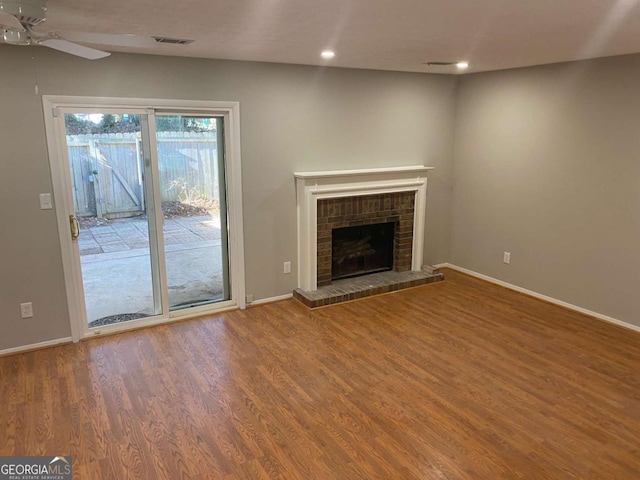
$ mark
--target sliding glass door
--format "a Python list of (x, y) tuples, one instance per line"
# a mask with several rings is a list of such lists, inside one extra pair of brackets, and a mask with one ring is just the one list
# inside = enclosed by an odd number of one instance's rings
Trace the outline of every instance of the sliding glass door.
[(86, 323), (85, 331), (143, 319), (168, 318), (172, 312), (186, 312), (231, 299), (225, 151), (225, 115), (205, 115), (130, 109), (71, 109), (58, 113), (58, 128), (63, 128), (67, 196), (70, 207), (68, 228), (79, 277), (75, 283), (84, 308)]
[(230, 299), (228, 278), (227, 219), (224, 158), (223, 120), (219, 117), (172, 115), (156, 115), (156, 141), (160, 186), (164, 217), (164, 249), (169, 307), (172, 311)]
[(74, 210), (69, 220), (73, 240), (77, 242), (88, 327), (94, 328), (162, 314), (157, 241), (157, 217), (153, 214), (154, 200), (149, 142), (144, 140), (142, 133), (148, 131), (148, 115), (124, 111), (64, 113), (65, 134)]

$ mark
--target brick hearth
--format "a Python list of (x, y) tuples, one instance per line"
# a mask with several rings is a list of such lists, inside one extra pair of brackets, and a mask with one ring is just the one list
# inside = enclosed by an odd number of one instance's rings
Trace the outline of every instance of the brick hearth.
[(311, 309), (359, 299), (375, 295), (385, 294), (405, 289), (443, 281), (444, 277), (442, 273), (430, 269), (429, 271), (415, 271), (397, 272), (389, 271), (370, 274), (354, 278), (343, 279), (332, 282), (331, 285), (323, 286), (313, 291), (305, 291), (301, 289), (294, 289), (293, 297)]

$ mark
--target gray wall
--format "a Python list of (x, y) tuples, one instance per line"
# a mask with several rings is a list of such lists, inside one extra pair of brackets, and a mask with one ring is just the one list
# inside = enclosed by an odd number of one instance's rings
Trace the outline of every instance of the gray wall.
[[(437, 167), (429, 176), (425, 260), (428, 265), (449, 260), (450, 216), (455, 77), (400, 73), (118, 54), (103, 60), (91, 62), (41, 48), (0, 46), (3, 87), (0, 91), (0, 219), (3, 225), (0, 236), (0, 350), (70, 336), (57, 229), (54, 211), (39, 211), (38, 193), (52, 191), (44, 132), (41, 98), (34, 93), (36, 83), (40, 94), (166, 98), (240, 101), (241, 122), (247, 291), (257, 299), (290, 293), (297, 284), (296, 275), (282, 275), (282, 262), (290, 259), (296, 272), (296, 228), (294, 171), (422, 164)], [(33, 301), (36, 318), (20, 320), (19, 302)]]
[[(640, 304), (637, 297), (640, 278), (640, 55), (464, 76), (459, 79), (454, 146), (455, 181), (452, 217), (451, 263), (464, 267), (629, 323), (640, 325)], [(511, 265), (502, 264), (503, 250), (512, 252)]]

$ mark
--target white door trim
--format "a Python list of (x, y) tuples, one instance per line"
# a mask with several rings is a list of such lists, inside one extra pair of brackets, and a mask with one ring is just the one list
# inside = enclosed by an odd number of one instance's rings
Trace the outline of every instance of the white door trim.
[[(240, 122), (240, 102), (198, 101), (186, 100), (43, 95), (43, 104), (46, 134), (64, 274), (72, 338), (74, 342), (88, 336), (127, 330), (178, 319), (218, 312), (232, 308), (246, 308), (245, 283), (241, 161)], [(88, 330), (84, 300), (79, 253), (70, 238), (69, 215), (73, 213), (73, 200), (65, 149), (66, 145), (64, 128), (60, 129), (61, 122), (55, 119), (62, 109), (94, 110), (97, 112), (116, 109), (134, 113), (140, 109), (145, 114), (153, 115), (154, 110), (176, 110), (182, 113), (191, 112), (205, 113), (218, 116), (223, 115), (226, 121), (225, 130), (226, 181), (228, 205), (230, 277), (231, 283), (231, 300), (210, 305), (176, 312), (165, 312), (162, 316), (140, 321), (126, 322), (99, 329)]]

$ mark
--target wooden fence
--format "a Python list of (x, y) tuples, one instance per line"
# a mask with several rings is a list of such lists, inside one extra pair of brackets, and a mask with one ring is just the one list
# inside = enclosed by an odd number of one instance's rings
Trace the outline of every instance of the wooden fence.
[[(144, 172), (141, 137), (139, 133), (78, 135), (67, 136), (67, 142), (76, 215), (113, 218), (137, 215), (145, 211)], [(215, 132), (159, 132), (156, 138), (162, 202), (179, 201), (198, 196), (211, 200), (219, 200), (219, 175), (217, 163), (217, 141)]]

